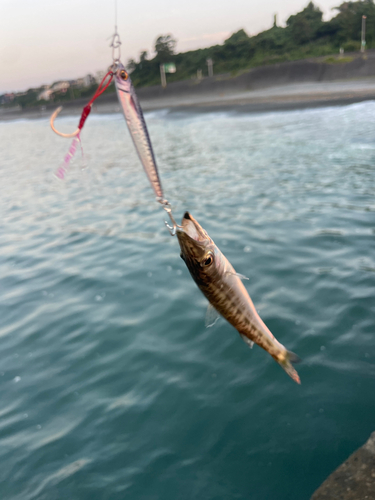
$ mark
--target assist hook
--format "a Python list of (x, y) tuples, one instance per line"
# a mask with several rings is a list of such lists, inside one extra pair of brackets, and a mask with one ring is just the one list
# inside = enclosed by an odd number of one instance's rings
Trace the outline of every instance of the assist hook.
[[(83, 109), (78, 127), (74, 133), (68, 134), (62, 133), (57, 130), (54, 125), (54, 122), (57, 116), (62, 110), (62, 106), (58, 107), (52, 115), (50, 119), (50, 124), (53, 131), (57, 134), (65, 138), (69, 138), (78, 136), (80, 132), (83, 127), (86, 120), (91, 111), (94, 102), (108, 87), (112, 81), (114, 73), (111, 67), (101, 81), (94, 95), (89, 102)], [(108, 81), (106, 81), (108, 77)]]
[(69, 134), (65, 133), (63, 133), (57, 130), (54, 125), (54, 122), (56, 118), (63, 108), (64, 107), (60, 106), (54, 112), (51, 116), (50, 121), (50, 125), (53, 131), (58, 135), (65, 138), (71, 138), (77, 136), (80, 132), (80, 128), (78, 127), (75, 132)]

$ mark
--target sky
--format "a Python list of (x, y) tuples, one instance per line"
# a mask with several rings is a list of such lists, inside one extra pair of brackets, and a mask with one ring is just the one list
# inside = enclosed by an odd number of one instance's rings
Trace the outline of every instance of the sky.
[[(115, 15), (115, 0), (0, 0), (0, 93), (24, 90), (63, 79), (73, 79), (108, 68), (112, 61), (112, 57), (108, 39), (114, 31)], [(242, 28), (251, 36), (271, 27), (273, 23), (273, 15), (277, 13), (278, 25), (284, 26), (288, 17), (303, 9), (309, 0), (193, 0), (177, 2), (173, 0), (117, 0), (117, 24), (122, 43), (121, 58), (124, 64), (130, 58), (138, 59), (140, 51), (146, 50), (152, 56), (155, 39), (162, 34), (172, 34), (177, 41), (177, 53), (222, 43), (232, 33)], [(318, 0), (314, 2), (323, 12), (326, 21), (336, 14), (331, 8), (341, 4), (341, 0)]]

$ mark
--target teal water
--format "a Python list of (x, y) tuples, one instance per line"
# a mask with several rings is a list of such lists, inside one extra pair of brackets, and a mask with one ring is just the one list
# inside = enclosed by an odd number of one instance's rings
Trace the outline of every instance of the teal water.
[[(276, 337), (304, 360), (298, 367), (303, 385), (297, 386), (265, 352), (256, 346), (251, 351), (224, 319), (208, 330), (204, 325), (206, 303), (179, 256), (178, 242), (164, 229), (162, 209), (155, 203), (121, 115), (90, 117), (82, 137), (87, 166), (82, 172), (79, 156), (64, 183), (52, 176), (70, 143), (50, 133), (47, 120), (0, 123), (0, 488), (2, 500), (206, 499), (307, 500), (323, 479), (375, 430), (375, 349), (374, 344), (375, 228), (375, 102), (343, 107), (252, 115), (228, 113), (196, 114), (157, 112), (146, 115), (166, 194), (178, 218), (189, 209), (236, 268), (250, 279), (245, 284), (260, 314)], [(61, 129), (74, 129), (78, 117), (59, 119)]]

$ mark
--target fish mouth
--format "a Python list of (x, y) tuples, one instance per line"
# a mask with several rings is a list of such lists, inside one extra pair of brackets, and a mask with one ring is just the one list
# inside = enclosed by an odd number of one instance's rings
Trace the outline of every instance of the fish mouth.
[(204, 230), (189, 212), (185, 212), (181, 222), (181, 226), (178, 226), (176, 231), (181, 251), (181, 256), (189, 268), (189, 262), (192, 263), (196, 261), (200, 262), (206, 251), (206, 247), (211, 241), (207, 234)]
[(182, 219), (181, 226), (178, 230), (179, 236), (183, 234), (187, 236), (196, 242), (201, 243), (206, 242), (210, 239), (205, 231), (189, 212), (186, 211)]

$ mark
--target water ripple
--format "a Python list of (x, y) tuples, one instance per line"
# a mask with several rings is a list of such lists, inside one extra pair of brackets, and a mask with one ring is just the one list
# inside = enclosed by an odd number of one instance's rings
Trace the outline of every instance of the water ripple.
[[(164, 230), (163, 215), (155, 202), (120, 114), (94, 117), (87, 122), (83, 142), (88, 167), (83, 172), (80, 158), (75, 159), (64, 183), (52, 177), (68, 145), (49, 132), (47, 120), (0, 123), (0, 132), (5, 146), (0, 153), (1, 212), (0, 229), (0, 385), (2, 392), (0, 411), (0, 439), (2, 498), (16, 500), (67, 498), (75, 499), (170, 498), (307, 499), (327, 474), (368, 437), (373, 428), (374, 347), (374, 217), (374, 101), (345, 107), (263, 114), (154, 112), (146, 115), (165, 189), (177, 215), (190, 209), (241, 274), (250, 277), (245, 283), (260, 314), (278, 339), (301, 357), (301, 388), (294, 385), (271, 358), (257, 347), (250, 351), (233, 328), (222, 320), (209, 330), (204, 327), (206, 302), (191, 279), (180, 257), (177, 242)], [(76, 118), (61, 118), (62, 126), (74, 126)]]

